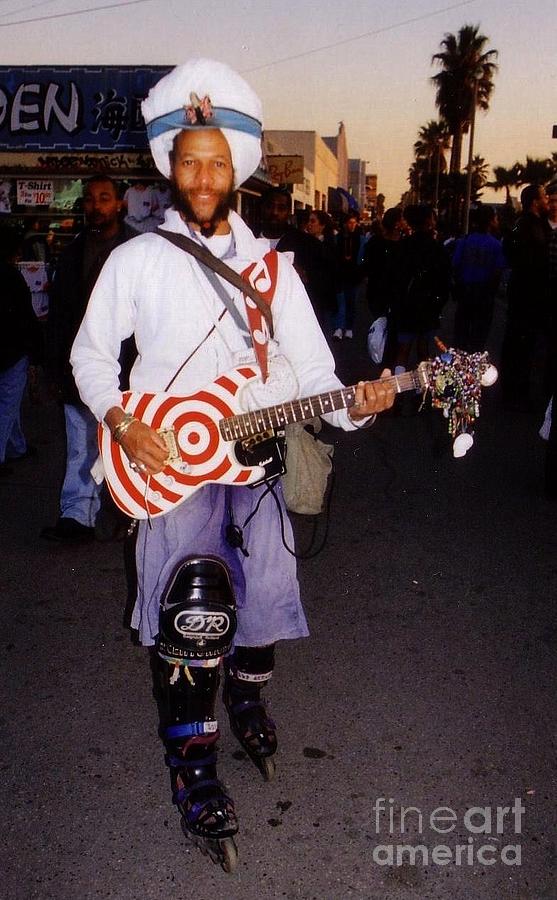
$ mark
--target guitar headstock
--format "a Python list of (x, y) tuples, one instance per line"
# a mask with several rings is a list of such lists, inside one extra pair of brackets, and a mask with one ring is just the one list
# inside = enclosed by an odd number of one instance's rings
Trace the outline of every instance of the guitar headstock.
[(473, 443), (472, 427), (480, 412), (481, 388), (493, 385), (498, 377), (497, 369), (490, 362), (487, 352), (468, 353), (454, 348), (448, 348), (436, 338), (436, 342), (441, 352), (438, 356), (418, 366), (418, 377), (426, 382), (425, 390), (431, 393), (432, 405), (443, 410), (443, 414), (448, 420), (448, 432), (453, 438), (453, 456), (458, 457), (464, 456)]

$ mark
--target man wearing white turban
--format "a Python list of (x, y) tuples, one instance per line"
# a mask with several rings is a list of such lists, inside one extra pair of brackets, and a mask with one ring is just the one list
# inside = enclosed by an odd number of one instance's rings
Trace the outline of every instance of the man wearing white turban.
[[(113, 253), (101, 273), (72, 351), (74, 374), (83, 400), (112, 433), (136, 473), (143, 473), (146, 487), (166, 467), (169, 448), (157, 431), (125, 410), (118, 386), (118, 350), (123, 339), (134, 333), (138, 355), (130, 376), (131, 391), (147, 394), (164, 391), (188, 397), (218, 379), (221, 386), (229, 383), (222, 373), (245, 362), (249, 343), (251, 363), (271, 370), (259, 387), (272, 393), (263, 407), (321, 391), (336, 391), (343, 386), (334, 373), (334, 361), (301, 282), (288, 260), (271, 250), (266, 239), (256, 239), (232, 207), (234, 190), (254, 172), (260, 162), (261, 103), (241, 76), (220, 63), (199, 58), (176, 68), (154, 87), (142, 105), (152, 152), (158, 170), (170, 180), (173, 200), (162, 227), (165, 234), (189, 236), (255, 284), (271, 304), (275, 341), (268, 340), (261, 315), (258, 328), (253, 327), (254, 304), (223, 280), (211, 281), (193, 257), (157, 233), (140, 235)], [(272, 675), (275, 641), (307, 636), (307, 627), (300, 599), (294, 559), (282, 541), (292, 545), (293, 537), (279, 483), (272, 490), (208, 483), (167, 514), (139, 524), (136, 553), (138, 593), (131, 621), (144, 645), (157, 645), (162, 713), (161, 731), (172, 775), (174, 799), (181, 812), (186, 833), (229, 872), (236, 865), (234, 804), (216, 775), (217, 722), (213, 716), (220, 658), (226, 655), (224, 697), (234, 733), (267, 780), (275, 771), (271, 758), (276, 749), (275, 725), (267, 715), (259, 692)], [(327, 420), (347, 430), (365, 425), (370, 417), (393, 404), (392, 388), (363, 381), (356, 387), (354, 407), (326, 414)], [(201, 428), (187, 439), (200, 441)]]

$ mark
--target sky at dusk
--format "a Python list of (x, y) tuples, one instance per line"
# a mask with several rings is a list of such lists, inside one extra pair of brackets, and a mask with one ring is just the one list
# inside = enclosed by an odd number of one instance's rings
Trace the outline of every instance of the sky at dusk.
[[(492, 166), (509, 166), (527, 156), (547, 157), (557, 150), (557, 140), (552, 139), (552, 126), (557, 123), (557, 0), (469, 0), (460, 3), (441, 0), (393, 0), (388, 4), (374, 0), (221, 0), (137, 0), (116, 6), (117, 0), (0, 0), (0, 63), (4, 65), (73, 64), (177, 64), (197, 55), (222, 60), (242, 73), (262, 98), (266, 128), (314, 130), (323, 135), (336, 134), (340, 119), (346, 124), (349, 155), (368, 161), (367, 171), (379, 174), (379, 190), (386, 194), (387, 205), (396, 204), (404, 190), (418, 129), (437, 115), (430, 78), (437, 70), (430, 62), (444, 35), (466, 24), (478, 25), (489, 40), (487, 48), (499, 50), (498, 69), (490, 111), (477, 117), (475, 149)], [(484, 200), (504, 200), (504, 194), (484, 193)], [(62, 14), (83, 9), (79, 16)], [(10, 24), (36, 18), (42, 21)]]

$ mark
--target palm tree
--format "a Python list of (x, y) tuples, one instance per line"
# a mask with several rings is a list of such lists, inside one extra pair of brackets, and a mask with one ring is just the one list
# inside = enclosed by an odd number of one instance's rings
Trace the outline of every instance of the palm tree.
[(424, 188), (426, 179), (428, 174), (427, 167), (427, 160), (424, 158), (416, 158), (412, 165), (408, 171), (408, 183), (409, 181), (412, 197), (412, 203), (418, 203), (422, 202), (425, 192)]
[(462, 144), (463, 136), (468, 130), (472, 116), (473, 109), (478, 108), (487, 111), (490, 97), (494, 87), (493, 77), (498, 67), (494, 61), (498, 55), (498, 50), (485, 50), (488, 39), (485, 35), (479, 33), (479, 26), (465, 25), (459, 30), (457, 35), (446, 33), (441, 43), (442, 50), (432, 57), (432, 64), (438, 63), (442, 70), (432, 77), (432, 81), (436, 87), (436, 103), (453, 139), (450, 164), (450, 173), (459, 173), (461, 166)]
[(450, 136), (446, 122), (442, 120), (430, 120), (428, 123), (420, 128), (418, 134), (418, 139), (414, 145), (414, 152), (417, 159), (428, 159), (428, 172), (440, 170), (443, 173), (446, 169), (446, 162), (444, 154), (446, 150), (450, 147)]
[(419, 129), (418, 138), (414, 145), (414, 150), (416, 165), (421, 174), (419, 195), (421, 200), (433, 201), (437, 205), (439, 196), (440, 174), (446, 172), (446, 162), (444, 153), (450, 145), (450, 138), (446, 122), (431, 120)]
[(519, 184), (544, 184), (550, 180), (554, 176), (556, 168), (555, 163), (553, 159), (543, 158), (532, 158), (527, 156), (525, 164), (517, 164), (519, 171)]
[(490, 182), (486, 182), (487, 186), (492, 188), (496, 191), (504, 189), (506, 193), (505, 202), (507, 206), (511, 206), (510, 188), (519, 186), (520, 180), (520, 167), (519, 163), (515, 163), (511, 168), (506, 168), (502, 166), (493, 167), (494, 180)]
[(483, 188), (487, 183), (489, 168), (489, 166), (481, 155), (475, 155), (472, 160), (472, 201), (476, 202), (481, 198)]

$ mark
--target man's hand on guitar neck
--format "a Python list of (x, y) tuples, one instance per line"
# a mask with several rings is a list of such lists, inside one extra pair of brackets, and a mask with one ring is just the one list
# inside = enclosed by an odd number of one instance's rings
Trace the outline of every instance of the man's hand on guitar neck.
[[(132, 465), (149, 475), (155, 475), (164, 469), (165, 462), (168, 457), (168, 448), (163, 438), (152, 428), (139, 421), (134, 419), (126, 428), (122, 435), (118, 438), (118, 442), (128, 457)], [(105, 416), (105, 423), (113, 435), (127, 416), (120, 407), (112, 407)]]
[(381, 412), (392, 407), (396, 394), (393, 384), (390, 378), (392, 372), (388, 369), (384, 369), (381, 374), (380, 379), (386, 379), (385, 381), (379, 380), (371, 382), (359, 382), (356, 387), (355, 398), (355, 403), (349, 410), (349, 415), (355, 422)]

